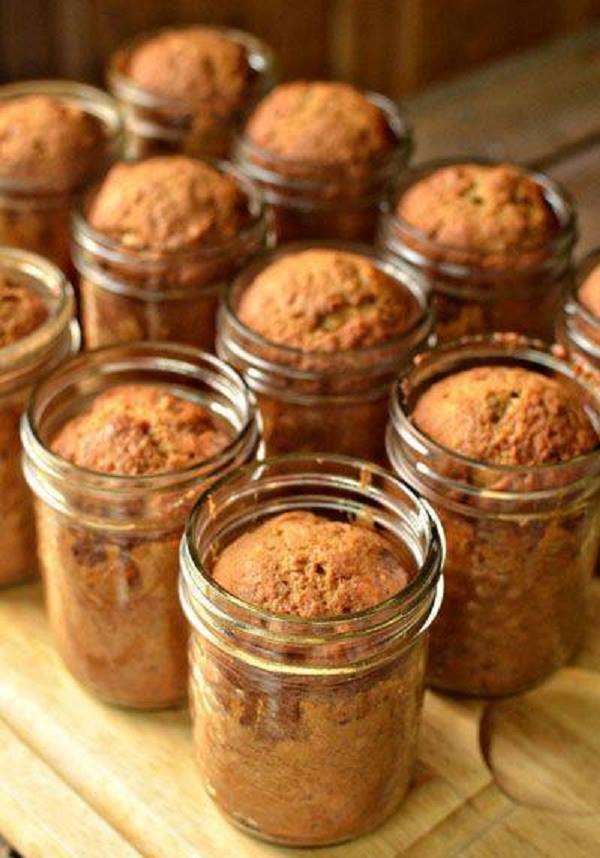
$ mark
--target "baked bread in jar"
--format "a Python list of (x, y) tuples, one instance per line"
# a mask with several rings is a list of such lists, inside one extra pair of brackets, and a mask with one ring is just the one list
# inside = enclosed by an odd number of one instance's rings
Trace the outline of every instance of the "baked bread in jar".
[(261, 188), (269, 204), (279, 242), (315, 239), (332, 239), (352, 241), (372, 241), (379, 208), (389, 182), (397, 170), (407, 163), (412, 148), (410, 127), (396, 104), (375, 93), (362, 92), (350, 84), (334, 81), (294, 81), (281, 84), (260, 102), (248, 120), (235, 148), (235, 159), (241, 167)]
[(242, 372), (257, 395), (263, 419), (266, 447), (270, 455), (296, 451), (327, 451), (383, 460), (388, 391), (395, 376), (405, 361), (428, 340), (433, 322), (427, 294), (420, 281), (364, 246), (340, 245), (286, 245), (245, 270), (231, 286), (219, 317), (218, 352)]
[(58, 81), (35, 81), (0, 87), (0, 244), (36, 252), (50, 259), (68, 275), (72, 273), (70, 252), (71, 234), (71, 214), (74, 202), (85, 186), (94, 180), (119, 156), (121, 141), (121, 121), (115, 102), (105, 93), (82, 84)]
[(427, 164), (401, 176), (382, 216), (378, 242), (387, 250), (415, 267), (426, 276), (434, 293), (438, 318), (436, 330), (441, 341), (449, 341), (468, 335), (509, 331), (550, 339), (563, 290), (572, 275), (571, 251), (576, 237), (574, 212), (567, 194), (546, 176), (532, 173), (511, 164), (467, 161)]
[(107, 702), (138, 708), (175, 706), (185, 700), (187, 681), (186, 647), (188, 634), (177, 596), (178, 548), (186, 517), (197, 495), (214, 479), (257, 454), (258, 436), (253, 404), (237, 374), (208, 355), (171, 344), (140, 344), (86, 353), (63, 367), (37, 389), (24, 429), (25, 474), (36, 496), (38, 550), (44, 578), (49, 621), (59, 653), (76, 679)]
[(213, 349), (216, 307), (223, 287), (264, 244), (267, 232), (261, 203), (253, 189), (229, 167), (216, 167), (179, 154), (116, 164), (91, 194), (75, 222), (75, 263), (80, 273), (85, 337), (89, 348), (137, 340), (168, 340)]
[(467, 339), (430, 353), (403, 377), (403, 390), (394, 392), (387, 448), (394, 468), (431, 501), (444, 524), (448, 548), (445, 576), (445, 601), (431, 639), (429, 678), (434, 685), (455, 692), (479, 695), (512, 694), (531, 686), (568, 661), (581, 640), (589, 587), (598, 554), (600, 486), (597, 388), (590, 378), (538, 343), (498, 335), (494, 338)]

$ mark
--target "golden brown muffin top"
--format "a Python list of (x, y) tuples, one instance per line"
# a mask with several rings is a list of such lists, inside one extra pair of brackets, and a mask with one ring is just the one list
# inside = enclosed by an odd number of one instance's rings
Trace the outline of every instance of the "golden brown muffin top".
[(597, 447), (599, 440), (581, 401), (563, 381), (519, 367), (481, 366), (453, 374), (432, 385), (419, 399), (412, 415), (414, 424), (430, 438), (444, 446), (469, 458), (483, 463), (519, 466), (538, 466), (566, 461)]
[(234, 107), (241, 101), (251, 73), (246, 52), (242, 45), (216, 30), (208, 27), (191, 27), (186, 29), (166, 30), (144, 41), (133, 52), (128, 63), (128, 76), (141, 88), (161, 97), (197, 101), (206, 99)]
[(47, 305), (37, 292), (32, 288), (14, 280), (4, 274), (0, 274), (0, 349), (23, 338), (34, 331), (44, 323), (48, 317), (49, 313)]
[(93, 200), (88, 213), (88, 220), (92, 227), (125, 247), (140, 250), (172, 251), (192, 249), (206, 244), (224, 241), (234, 237), (247, 219), (247, 200), (232, 177), (200, 161), (179, 155), (154, 157), (137, 163), (119, 163), (109, 171)]
[(100, 120), (73, 103), (43, 95), (28, 95), (0, 101), (0, 179), (15, 182), (23, 182), (50, 192), (69, 192), (75, 190), (98, 169), (106, 139)]
[(132, 384), (114, 387), (96, 397), (88, 409), (70, 420), (60, 429), (50, 445), (54, 453), (80, 467), (103, 473), (134, 476), (161, 473), (186, 469), (218, 453), (228, 445), (231, 439), (208, 409), (198, 403), (170, 393), (162, 387)]
[(226, 591), (251, 604), (274, 613), (309, 618), (338, 616), (363, 610), (381, 603), (403, 589), (409, 581), (408, 573), (386, 538), (365, 526), (332, 521), (306, 511), (282, 513), (268, 520), (255, 529), (245, 533), (224, 549), (214, 566), (213, 578)]
[(508, 254), (542, 246), (554, 238), (559, 226), (555, 213), (545, 198), (542, 187), (519, 168), (509, 164), (487, 165), (466, 163), (443, 167), (415, 183), (400, 197), (396, 212), (403, 220), (431, 239), (444, 245), (478, 252)]
[(368, 347), (382, 343), (405, 332), (416, 320), (419, 305), (409, 289), (375, 266), (369, 259), (358, 254), (328, 249), (311, 249), (284, 255), (262, 270), (242, 294), (237, 316), (247, 326), (271, 342), (308, 351), (334, 351)]
[(247, 136), (252, 143), (282, 158), (302, 162), (349, 164), (369, 162), (391, 149), (396, 141), (383, 110), (368, 100), (356, 87), (341, 82), (298, 81), (279, 85), (262, 100), (250, 118), (245, 130)]
[(596, 317), (600, 318), (600, 263), (588, 274), (581, 286), (578, 293), (579, 301)]

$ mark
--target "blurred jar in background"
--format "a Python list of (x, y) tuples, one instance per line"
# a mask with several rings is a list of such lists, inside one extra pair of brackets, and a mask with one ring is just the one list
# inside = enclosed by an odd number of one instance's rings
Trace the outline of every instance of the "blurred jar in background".
[(120, 114), (113, 98), (97, 89), (76, 82), (43, 80), (0, 86), (0, 244), (34, 251), (48, 258), (69, 274), (70, 269), (71, 213), (74, 199), (84, 186), (95, 179), (119, 156), (122, 140)]
[(242, 31), (216, 27), (191, 27), (165, 30), (139, 36), (121, 47), (110, 59), (107, 74), (109, 87), (121, 104), (125, 114), (127, 153), (129, 157), (142, 157), (164, 153), (181, 152), (190, 155), (223, 158), (228, 156), (234, 134), (244, 115), (272, 86), (276, 77), (275, 60), (271, 49), (259, 39)]
[(167, 340), (198, 346), (210, 352), (214, 347), (215, 316), (222, 288), (266, 242), (267, 230), (261, 198), (249, 181), (231, 166), (224, 163), (217, 167), (183, 155), (159, 156), (135, 163), (122, 162), (111, 169), (101, 184), (92, 190), (75, 217), (73, 258), (81, 279), (82, 312), (86, 345), (91, 348), (137, 340)]
[(74, 318), (75, 305), (73, 291), (60, 270), (48, 261), (36, 255), (16, 249), (0, 248), (0, 516), (2, 523), (0, 530), (0, 587), (27, 579), (35, 573), (36, 565), (32, 501), (21, 471), (21, 447), (19, 429), (21, 416), (26, 407), (32, 388), (46, 372), (51, 370), (79, 348), (79, 330)]
[(379, 207), (391, 180), (408, 161), (412, 150), (412, 137), (408, 123), (395, 103), (379, 94), (361, 91), (348, 84), (339, 82), (297, 81), (280, 85), (260, 103), (250, 118), (236, 145), (234, 159), (260, 187), (271, 210), (278, 242), (317, 239), (334, 239), (370, 242), (374, 237)]

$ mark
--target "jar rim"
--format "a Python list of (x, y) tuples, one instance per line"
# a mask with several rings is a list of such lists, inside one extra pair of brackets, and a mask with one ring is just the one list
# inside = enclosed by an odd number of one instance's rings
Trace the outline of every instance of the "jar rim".
[[(293, 168), (313, 170), (326, 169), (344, 169), (349, 165), (333, 160), (303, 160), (283, 156), (257, 144), (242, 129), (236, 134), (233, 148), (235, 161), (243, 166), (244, 171), (256, 181), (270, 185), (279, 185), (293, 190), (310, 192), (318, 191), (331, 184), (331, 174), (322, 179), (290, 177), (278, 171)], [(379, 169), (386, 171), (402, 156), (406, 162), (413, 151), (413, 137), (412, 126), (406, 114), (398, 102), (380, 93), (371, 90), (361, 89), (363, 96), (383, 112), (388, 125), (395, 137), (394, 145), (372, 161), (372, 172), (377, 176)], [(270, 163), (270, 167), (260, 166), (254, 159)]]
[[(49, 260), (35, 253), (11, 247), (0, 247), (0, 270), (17, 276), (21, 275), (36, 282), (43, 290), (46, 297), (55, 299), (55, 305), (48, 314), (47, 318), (36, 328), (26, 335), (0, 349), (0, 374), (13, 369), (25, 369), (35, 360), (35, 355), (49, 347), (67, 327), (74, 317), (75, 309), (74, 291), (61, 269)], [(75, 339), (78, 339), (74, 330)]]
[[(36, 95), (48, 96), (69, 103), (76, 103), (101, 122), (107, 137), (107, 144), (115, 147), (119, 145), (123, 132), (123, 122), (121, 113), (115, 100), (110, 94), (96, 87), (81, 82), (64, 79), (36, 79), (0, 85), (0, 102)], [(54, 199), (72, 195), (75, 191), (36, 192), (36, 186), (26, 182), (16, 182), (12, 180), (0, 179), (0, 193), (33, 193), (42, 198)]]
[[(600, 471), (600, 442), (594, 449), (562, 462), (530, 466), (487, 463), (466, 456), (439, 443), (424, 433), (412, 422), (405, 389), (413, 374), (429, 364), (434, 367), (438, 358), (455, 354), (459, 365), (462, 349), (482, 349), (479, 354), (462, 358), (471, 365), (478, 365), (490, 360), (514, 360), (558, 373), (583, 387), (593, 400), (598, 403), (597, 418), (600, 413), (600, 392), (596, 388), (592, 377), (584, 367), (568, 363), (564, 358), (564, 350), (559, 347), (520, 335), (496, 334), (467, 336), (418, 355), (415, 361), (402, 372), (393, 387), (390, 402), (390, 429), (400, 437), (409, 438), (421, 451), (431, 451), (476, 473), (490, 473), (515, 476), (555, 474), (569, 474), (574, 465), (595, 464), (595, 472), (592, 468), (583, 476), (567, 482), (571, 485), (591, 479), (598, 479)], [(546, 493), (556, 492), (556, 488), (529, 492), (486, 489), (486, 497), (501, 500), (513, 498), (541, 497)], [(459, 482), (459, 486), (470, 487), (468, 483)], [(452, 372), (461, 370), (455, 365)], [(595, 425), (595, 431), (599, 432), (599, 425)]]
[[(257, 256), (228, 286), (221, 305), (221, 310), (234, 330), (259, 348), (277, 352), (298, 359), (322, 358), (335, 363), (338, 357), (342, 367), (329, 371), (301, 370), (283, 362), (265, 361), (265, 366), (276, 366), (293, 377), (310, 380), (345, 371), (347, 362), (355, 358), (368, 359), (369, 355), (396, 354), (399, 346), (408, 341), (424, 325), (429, 333), (433, 328), (434, 320), (430, 294), (422, 278), (400, 261), (370, 245), (343, 241), (315, 240), (290, 242), (265, 251)], [(247, 285), (251, 284), (256, 276), (279, 258), (313, 249), (329, 249), (358, 255), (367, 259), (379, 269), (394, 279), (401, 287), (409, 290), (420, 311), (414, 322), (403, 332), (375, 345), (332, 352), (324, 350), (307, 350), (271, 341), (239, 320), (233, 301), (235, 291), (246, 278), (251, 277)], [(381, 359), (377, 363), (377, 369), (386, 361)], [(391, 356), (390, 362), (397, 363)]]
[[(226, 161), (204, 158), (192, 158), (233, 177), (247, 199), (250, 221), (235, 235), (222, 241), (211, 242), (194, 247), (189, 247), (172, 250), (158, 250), (129, 248), (110, 236), (95, 229), (89, 222), (86, 211), (90, 196), (97, 191), (102, 179), (93, 186), (75, 205), (72, 216), (73, 224), (73, 244), (76, 249), (80, 247), (98, 255), (111, 262), (132, 264), (151, 269), (155, 267), (162, 268), (167, 264), (183, 264), (200, 259), (209, 259), (221, 256), (233, 251), (242, 243), (252, 238), (256, 234), (261, 235), (267, 232), (266, 210), (261, 190), (236, 166)], [(121, 160), (119, 164), (136, 164), (141, 162), (134, 160)]]
[[(257, 439), (256, 405), (252, 394), (241, 375), (233, 368), (214, 356), (187, 345), (158, 341), (141, 341), (109, 346), (81, 353), (60, 365), (54, 372), (40, 381), (35, 387), (22, 420), (21, 433), (23, 448), (27, 456), (46, 472), (76, 482), (84, 488), (88, 486), (113, 494), (118, 492), (147, 491), (149, 486), (166, 489), (203, 479), (217, 471), (233, 457), (245, 444)], [(80, 466), (68, 461), (52, 451), (40, 435), (38, 408), (46, 395), (49, 404), (57, 394), (49, 392), (59, 373), (64, 377), (58, 395), (63, 392), (66, 386), (81, 370), (84, 375), (96, 375), (98, 370), (108, 377), (111, 372), (151, 369), (178, 373), (185, 378), (193, 378), (198, 369), (204, 369), (224, 379), (243, 400), (245, 411), (242, 423), (235, 436), (222, 450), (185, 468), (148, 474), (134, 475), (107, 473)], [(158, 367), (150, 367), (151, 360), (158, 361)]]
[(274, 52), (268, 44), (256, 36), (240, 29), (215, 24), (207, 25), (191, 25), (167, 26), (137, 34), (124, 42), (110, 56), (106, 73), (107, 82), (112, 92), (117, 96), (139, 107), (184, 112), (201, 107), (214, 99), (210, 96), (194, 99), (162, 96), (152, 92), (136, 83), (120, 66), (125, 61), (129, 59), (133, 51), (149, 40), (167, 32), (178, 31), (183, 32), (200, 27), (218, 32), (222, 36), (240, 44), (246, 50), (248, 64), (251, 70), (257, 74), (259, 91), (262, 81), (271, 79), (277, 76), (277, 60)]
[[(396, 205), (398, 201), (400, 184), (407, 190), (424, 177), (446, 167), (474, 164), (484, 166), (499, 166), (509, 163), (504, 160), (466, 155), (462, 157), (434, 159), (409, 168), (398, 178), (381, 207), (383, 218), (388, 221), (387, 229), (395, 229), (407, 235), (424, 249), (411, 249), (405, 256), (419, 264), (431, 262), (427, 253), (470, 256), (467, 263), (434, 258), (435, 264), (450, 274), (463, 276), (474, 268), (484, 268), (485, 260), (502, 255), (495, 251), (489, 251), (441, 242), (431, 238), (424, 232), (407, 221), (397, 212)], [(574, 246), (577, 235), (577, 214), (571, 195), (560, 183), (541, 171), (529, 169), (526, 165), (510, 164), (517, 167), (540, 186), (546, 200), (558, 220), (559, 230), (550, 240), (524, 246), (513, 254), (505, 253), (506, 260), (515, 258), (524, 253), (548, 250), (555, 256)], [(519, 273), (538, 268), (539, 264), (519, 267)], [(501, 269), (497, 266), (489, 266), (490, 276), (497, 275)]]
[[(218, 479), (198, 497), (188, 518), (181, 542), (181, 584), (186, 580), (193, 585), (201, 583), (251, 619), (262, 623), (275, 622), (293, 637), (306, 637), (302, 630), (307, 628), (319, 631), (338, 625), (350, 634), (354, 628), (358, 631), (364, 621), (372, 620), (409, 604), (418, 597), (434, 590), (441, 582), (446, 549), (444, 532), (438, 516), (427, 500), (422, 497), (404, 480), (372, 462), (334, 454), (292, 453), (264, 459), (259, 462), (242, 466)], [(271, 466), (306, 462), (308, 466), (316, 460), (321, 464), (344, 465), (384, 478), (402, 492), (415, 506), (427, 528), (427, 550), (419, 569), (412, 580), (402, 589), (380, 603), (355, 612), (324, 617), (308, 618), (272, 612), (244, 600), (226, 590), (211, 577), (201, 560), (195, 540), (195, 528), (205, 505), (210, 507), (212, 495), (241, 479), (266, 470)], [(441, 603), (443, 588), (438, 589), (432, 612), (427, 618), (427, 624), (433, 620)], [(370, 483), (366, 480), (360, 487), (366, 496), (370, 493)]]

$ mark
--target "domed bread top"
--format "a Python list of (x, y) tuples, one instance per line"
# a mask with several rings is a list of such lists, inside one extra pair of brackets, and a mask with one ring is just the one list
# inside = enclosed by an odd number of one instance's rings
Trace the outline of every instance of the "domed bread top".
[(48, 193), (68, 193), (76, 190), (97, 171), (106, 141), (106, 136), (100, 120), (74, 103), (44, 95), (26, 95), (0, 101), (0, 180), (15, 184), (22, 183)]
[(147, 39), (134, 49), (129, 59), (127, 72), (132, 81), (141, 88), (160, 97), (195, 102), (210, 101), (212, 107), (222, 107), (225, 111), (233, 109), (241, 102), (252, 73), (245, 47), (217, 30), (206, 27), (191, 27), (163, 31)]
[(136, 163), (119, 163), (110, 170), (99, 189), (89, 209), (88, 218), (90, 226), (128, 248), (143, 250), (171, 251), (184, 250), (233, 238), (248, 219), (247, 200), (232, 177), (200, 161), (176, 155), (155, 157)]
[(453, 374), (435, 383), (418, 399), (412, 415), (413, 422), (422, 432), (441, 445), (468, 458), (484, 463), (520, 466), (534, 466), (561, 463), (598, 447), (598, 436), (579, 398), (561, 380), (519, 367), (497, 366), (480, 366)]
[(406, 332), (417, 319), (419, 312), (418, 301), (408, 288), (359, 254), (327, 249), (312, 249), (283, 255), (262, 270), (242, 294), (237, 312), (239, 320), (271, 342), (307, 351), (330, 352), (368, 347), (383, 343)]
[(306, 511), (295, 511), (278, 515), (242, 535), (224, 549), (214, 567), (213, 578), (221, 587), (242, 600), (273, 613), (308, 618), (329, 617), (358, 612), (381, 603), (400, 591), (408, 584), (409, 576), (391, 542), (373, 530), (361, 525), (333, 521)]
[(53, 452), (77, 466), (103, 473), (132, 476), (163, 473), (189, 468), (217, 454), (227, 446), (232, 438), (205, 406), (182, 397), (173, 395), (162, 387), (132, 384), (114, 387), (96, 397), (88, 409), (70, 420), (59, 430), (51, 445)]
[(396, 211), (403, 220), (428, 238), (443, 245), (482, 253), (513, 254), (542, 247), (554, 238), (559, 228), (558, 220), (539, 183), (518, 168), (509, 164), (489, 165), (466, 163), (442, 167), (416, 182), (399, 198)]
[(281, 84), (262, 100), (248, 121), (245, 131), (247, 138), (255, 145), (283, 159), (305, 163), (358, 164), (368, 163), (391, 150), (397, 141), (384, 112), (353, 86), (341, 82), (296, 81)]

